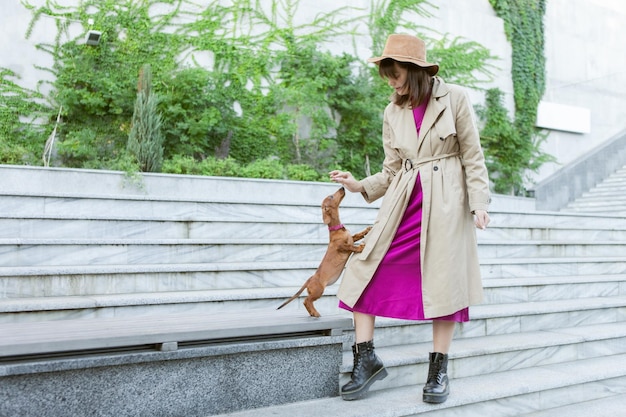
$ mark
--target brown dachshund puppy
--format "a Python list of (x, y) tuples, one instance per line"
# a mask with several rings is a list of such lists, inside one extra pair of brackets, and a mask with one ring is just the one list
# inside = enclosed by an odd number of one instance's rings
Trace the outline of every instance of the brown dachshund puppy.
[(309, 292), (303, 304), (311, 316), (320, 317), (319, 313), (312, 304), (321, 297), (326, 287), (335, 283), (340, 276), (349, 257), (354, 252), (359, 253), (363, 251), (365, 244), (355, 245), (354, 242), (359, 241), (371, 230), (370, 226), (353, 237), (341, 222), (339, 216), (339, 206), (345, 195), (345, 191), (343, 187), (335, 193), (326, 197), (322, 204), (323, 223), (329, 226), (329, 244), (321, 263), (316, 271), (291, 298), (277, 308), (280, 309), (301, 295), (305, 288)]

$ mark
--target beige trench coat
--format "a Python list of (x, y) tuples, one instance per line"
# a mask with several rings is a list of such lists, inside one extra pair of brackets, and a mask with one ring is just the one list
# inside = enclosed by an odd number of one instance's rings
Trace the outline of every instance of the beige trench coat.
[(354, 306), (366, 287), (392, 242), (419, 173), (423, 190), (422, 228), (420, 251), (424, 313), (426, 317), (433, 318), (448, 315), (468, 306), (480, 303), (483, 296), (477, 249), (476, 231), (471, 211), (476, 210), (487, 210), (490, 200), (488, 177), (473, 111), (467, 93), (461, 87), (445, 83), (441, 78), (435, 77), (433, 89), (424, 117), (418, 138), (411, 109), (390, 103), (384, 111), (383, 138), (385, 157), (382, 171), (360, 181), (364, 188), (363, 196), (368, 203), (385, 196), (372, 229), (365, 239), (365, 251), (352, 255), (346, 267), (338, 293), (339, 299), (349, 306)]

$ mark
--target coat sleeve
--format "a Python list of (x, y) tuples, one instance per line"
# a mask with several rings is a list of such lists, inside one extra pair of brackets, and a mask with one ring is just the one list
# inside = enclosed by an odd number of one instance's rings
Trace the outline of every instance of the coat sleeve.
[(459, 145), (465, 173), (465, 178), (468, 195), (470, 210), (488, 210), (490, 201), (489, 181), (483, 152), (481, 147), (479, 133), (476, 124), (474, 114), (467, 92), (459, 86), (453, 90), (457, 99), (451, 101), (457, 105), (455, 111), (456, 119), (457, 137)]
[(369, 203), (373, 202), (385, 195), (388, 188), (394, 177), (401, 167), (402, 163), (402, 159), (396, 148), (393, 147), (394, 138), (393, 137), (394, 133), (390, 126), (388, 116), (388, 110), (395, 104), (390, 103), (385, 110), (383, 120), (383, 132), (382, 136), (383, 142), (383, 146), (385, 157), (383, 162), (383, 166), (381, 171), (360, 181), (364, 188), (362, 194), (365, 200)]

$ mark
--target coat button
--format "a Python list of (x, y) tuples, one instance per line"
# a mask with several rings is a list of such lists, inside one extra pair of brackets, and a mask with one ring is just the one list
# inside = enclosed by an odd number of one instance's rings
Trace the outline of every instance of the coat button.
[(434, 171), (436, 171), (438, 170), (438, 166), (434, 166), (433, 170), (434, 168)]

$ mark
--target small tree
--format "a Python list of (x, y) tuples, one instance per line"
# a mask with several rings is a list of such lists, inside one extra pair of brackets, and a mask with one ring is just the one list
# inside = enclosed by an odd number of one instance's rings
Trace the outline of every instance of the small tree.
[(131, 154), (135, 156), (139, 164), (141, 170), (145, 172), (159, 172), (163, 161), (163, 136), (161, 132), (161, 126), (162, 120), (160, 115), (157, 110), (158, 99), (152, 90), (152, 80), (150, 66), (145, 64), (141, 69), (139, 79), (137, 96), (134, 109), (131, 128), (127, 144), (127, 148)]

